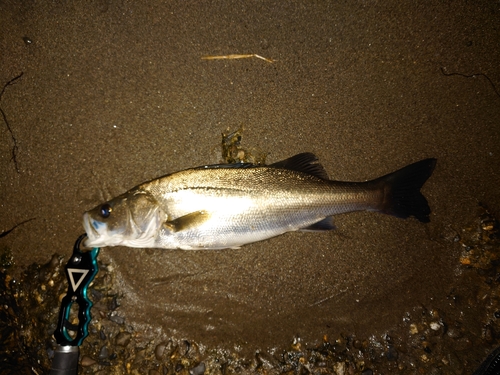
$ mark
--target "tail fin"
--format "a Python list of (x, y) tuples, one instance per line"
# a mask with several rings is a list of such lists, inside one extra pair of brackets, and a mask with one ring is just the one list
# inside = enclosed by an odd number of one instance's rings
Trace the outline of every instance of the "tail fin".
[(406, 218), (413, 216), (422, 222), (430, 222), (429, 215), (431, 211), (426, 198), (421, 194), (420, 189), (433, 172), (437, 160), (433, 158), (429, 158), (414, 163), (394, 172), (373, 181), (382, 185), (384, 190), (384, 199), (380, 211), (387, 214), (402, 218)]

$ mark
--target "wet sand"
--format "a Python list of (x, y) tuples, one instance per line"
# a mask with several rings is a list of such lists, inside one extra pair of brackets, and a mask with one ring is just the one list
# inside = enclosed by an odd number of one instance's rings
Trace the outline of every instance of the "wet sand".
[[(36, 218), (0, 239), (0, 249), (11, 249), (19, 270), (33, 262), (46, 263), (54, 252), (69, 255), (74, 242), (83, 231), (82, 212), (144, 181), (185, 168), (220, 162), (220, 132), (244, 126), (243, 144), (267, 150), (270, 163), (304, 151), (316, 152), (332, 179), (362, 181), (382, 175), (422, 158), (437, 157), (438, 166), (423, 190), (433, 211), (429, 225), (370, 213), (357, 213), (336, 217), (337, 233), (292, 233), (235, 250), (209, 251), (177, 251), (104, 248), (99, 256), (113, 266), (123, 286), (122, 313), (138, 327), (159, 326), (173, 336), (195, 340), (214, 347), (242, 346), (248, 350), (284, 346), (297, 334), (307, 341), (320, 340), (324, 335), (350, 331), (362, 336), (384, 332), (415, 306), (431, 303), (447, 311), (447, 296), (457, 283), (459, 248), (448, 245), (448, 237), (474, 219), (480, 201), (498, 217), (500, 213), (500, 94), (498, 5), (493, 2), (431, 6), (401, 4), (395, 1), (342, 4), (298, 2), (256, 3), (243, 2), (205, 3), (177, 1), (164, 4), (95, 1), (84, 5), (57, 3), (8, 2), (0, 4), (0, 85), (23, 73), (21, 78), (6, 88), (0, 102), (17, 144), (16, 165), (12, 159), (13, 140), (5, 124), (1, 123), (0, 154), (0, 230), (6, 230), (27, 219)], [(254, 53), (276, 60), (272, 64), (259, 59), (202, 60), (201, 56)]]

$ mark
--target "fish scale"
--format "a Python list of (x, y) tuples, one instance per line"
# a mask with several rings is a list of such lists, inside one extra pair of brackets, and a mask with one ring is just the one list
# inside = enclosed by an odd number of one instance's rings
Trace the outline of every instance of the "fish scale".
[(334, 228), (331, 216), (359, 210), (377, 211), (402, 218), (413, 216), (423, 222), (429, 221), (430, 208), (420, 189), (431, 174), (436, 164), (436, 159), (425, 159), (374, 180), (363, 182), (346, 182), (329, 180), (324, 169), (312, 153), (304, 153), (267, 166), (258, 166), (247, 164), (216, 165), (193, 168), (168, 175), (142, 184), (84, 214), (84, 224), (88, 237), (86, 246), (117, 246), (198, 249), (238, 248), (243, 245), (273, 237), (290, 231), (303, 230), (325, 231)]

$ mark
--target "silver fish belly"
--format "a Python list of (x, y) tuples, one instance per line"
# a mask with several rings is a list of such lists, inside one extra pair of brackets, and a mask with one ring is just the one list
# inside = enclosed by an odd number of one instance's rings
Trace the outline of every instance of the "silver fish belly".
[(311, 230), (320, 231), (334, 229), (332, 215), (361, 210), (377, 211), (403, 218), (413, 216), (423, 222), (429, 221), (430, 208), (420, 189), (431, 174), (436, 163), (436, 159), (426, 159), (374, 180), (365, 182), (346, 182), (329, 180), (325, 171), (314, 154), (304, 153), (268, 166), (256, 166), (249, 164), (216, 165), (199, 167), (171, 174), (142, 184), (115, 198), (94, 208), (84, 214), (84, 226), (88, 236), (86, 246), (93, 247), (116, 246), (194, 249), (211, 249), (234, 248), (296, 230)]

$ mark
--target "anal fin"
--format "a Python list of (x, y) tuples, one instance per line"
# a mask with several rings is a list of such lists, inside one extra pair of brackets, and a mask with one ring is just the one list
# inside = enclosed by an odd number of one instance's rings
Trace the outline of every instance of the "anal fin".
[(332, 230), (336, 229), (336, 228), (333, 222), (333, 217), (329, 216), (322, 220), (307, 227), (300, 229), (302, 231), (325, 231)]

